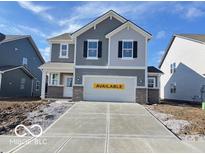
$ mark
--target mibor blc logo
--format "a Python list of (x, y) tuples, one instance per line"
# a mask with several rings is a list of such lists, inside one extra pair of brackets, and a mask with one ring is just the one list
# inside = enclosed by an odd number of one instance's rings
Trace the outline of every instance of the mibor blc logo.
[[(27, 127), (22, 124), (18, 125), (15, 127), (15, 132), (16, 136), (20, 137), (24, 137), (29, 133), (31, 136), (36, 137), (40, 137), (41, 136), (43, 131), (40, 125), (36, 124), (33, 125), (29, 128), (31, 129), (36, 128), (40, 130), (38, 133), (39, 134), (35, 134), (30, 131)], [(26, 132), (22, 134), (18, 133), (18, 129), (21, 129), (19, 128), (23, 128)]]

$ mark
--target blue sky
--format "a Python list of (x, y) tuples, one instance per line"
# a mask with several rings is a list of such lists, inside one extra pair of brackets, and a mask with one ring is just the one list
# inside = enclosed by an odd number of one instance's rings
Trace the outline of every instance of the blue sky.
[(178, 33), (200, 33), (205, 34), (205, 2), (122, 2), (124, 1), (118, 2), (26, 2), (20, 1), (22, 2), (0, 2), (0, 32), (7, 34), (28, 34), (32, 36), (43, 56), (47, 61), (49, 57), (49, 46), (46, 40), (47, 38), (66, 32), (72, 32), (109, 10), (112, 9), (114, 10), (128, 19), (131, 20), (151, 33), (154, 36), (148, 45), (148, 52), (149, 50), (148, 59), (149, 65), (158, 66), (161, 56), (166, 48), (173, 34)]

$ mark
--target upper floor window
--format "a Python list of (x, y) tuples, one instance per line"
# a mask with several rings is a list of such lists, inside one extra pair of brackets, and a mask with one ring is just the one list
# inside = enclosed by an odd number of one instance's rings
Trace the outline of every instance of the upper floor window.
[(25, 65), (29, 64), (28, 63), (28, 59), (24, 57), (23, 58), (22, 64)]
[(57, 86), (59, 83), (59, 74), (57, 73), (51, 73), (50, 76), (50, 85)]
[(172, 63), (170, 66), (170, 72), (171, 74), (176, 72), (176, 63)]
[(97, 59), (98, 57), (98, 40), (88, 40), (87, 45), (87, 58), (90, 59)]
[(156, 82), (154, 77), (148, 77), (148, 87), (150, 88), (154, 88), (155, 86), (155, 82)]
[(69, 48), (68, 44), (61, 44), (60, 47), (60, 58), (68, 58), (68, 48)]
[(122, 58), (126, 58), (124, 59), (129, 58), (127, 59), (132, 58), (133, 58), (133, 41), (122, 41)]

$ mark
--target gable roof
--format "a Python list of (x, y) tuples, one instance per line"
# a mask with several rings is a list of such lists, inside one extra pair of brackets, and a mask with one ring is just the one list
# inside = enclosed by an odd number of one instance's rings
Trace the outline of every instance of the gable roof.
[(72, 38), (70, 33), (64, 33), (59, 35), (58, 35), (54, 37), (48, 39), (49, 42), (58, 41), (72, 41)]
[(153, 66), (148, 66), (148, 73), (158, 73), (163, 74), (163, 72), (157, 68)]
[(148, 32), (142, 28), (138, 26), (132, 22), (128, 20), (126, 22), (112, 31), (106, 35), (106, 38), (110, 38), (112, 36), (125, 28), (130, 26), (132, 28), (136, 31), (140, 33), (149, 39), (151, 39), (152, 36), (151, 33)]
[(34, 76), (25, 66), (19, 65), (21, 66), (7, 65), (3, 65), (5, 66), (0, 66), (0, 73), (3, 73), (11, 71), (18, 69), (22, 69), (26, 74), (32, 78), (34, 78)]
[(182, 37), (194, 40), (204, 42), (205, 44), (205, 34), (177, 34), (174, 36)]
[(41, 55), (40, 50), (39, 52), (38, 48), (30, 35), (4, 35), (6, 36), (4, 40), (0, 41), (0, 45), (4, 43), (5, 43), (18, 40), (27, 38), (28, 39), (35, 50), (36, 53), (42, 63), (46, 63), (45, 62), (42, 56)]
[(0, 43), (4, 43), (17, 40), (29, 37), (29, 35), (5, 35), (5, 40), (4, 38), (1, 42), (0, 40)]
[(110, 16), (116, 17), (115, 18), (123, 23), (127, 21), (128, 20), (114, 11), (113, 10), (109, 10), (109, 11), (100, 16), (84, 26), (76, 31), (72, 33), (72, 37), (75, 37), (79, 35), (89, 29), (93, 27), (102, 21)]
[(168, 45), (168, 46), (165, 51), (164, 55), (163, 55), (159, 64), (159, 68), (160, 68), (164, 61), (166, 57), (166, 55), (167, 55), (170, 48), (175, 38), (175, 37), (179, 37), (185, 39), (189, 39), (187, 40), (194, 41), (200, 43), (205, 43), (205, 34), (174, 34), (172, 38)]
[[(150, 39), (152, 35), (147, 31), (143, 29), (143, 28), (128, 20), (119, 14), (112, 10), (109, 10), (109, 11), (98, 17), (81, 28), (72, 33), (65, 33), (48, 39), (49, 42), (68, 41), (73, 41), (73, 38), (78, 36), (84, 32), (95, 26), (101, 22), (109, 17), (113, 17), (122, 22), (122, 25), (119, 26), (119, 27), (123, 25), (126, 23), (128, 23), (137, 29), (141, 32), (148, 36), (149, 40)], [(116, 30), (118, 28), (117, 26)]]

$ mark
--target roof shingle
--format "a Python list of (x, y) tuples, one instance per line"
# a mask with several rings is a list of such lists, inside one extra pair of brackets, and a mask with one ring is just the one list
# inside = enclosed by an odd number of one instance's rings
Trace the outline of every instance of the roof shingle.
[(205, 42), (205, 34), (176, 34), (176, 36), (180, 36), (188, 38), (199, 41), (204, 42)]
[(163, 72), (157, 68), (153, 66), (148, 66), (148, 73), (158, 73), (163, 74)]
[(59, 35), (48, 39), (49, 41), (60, 40), (72, 40), (71, 35), (70, 33), (66, 33)]

